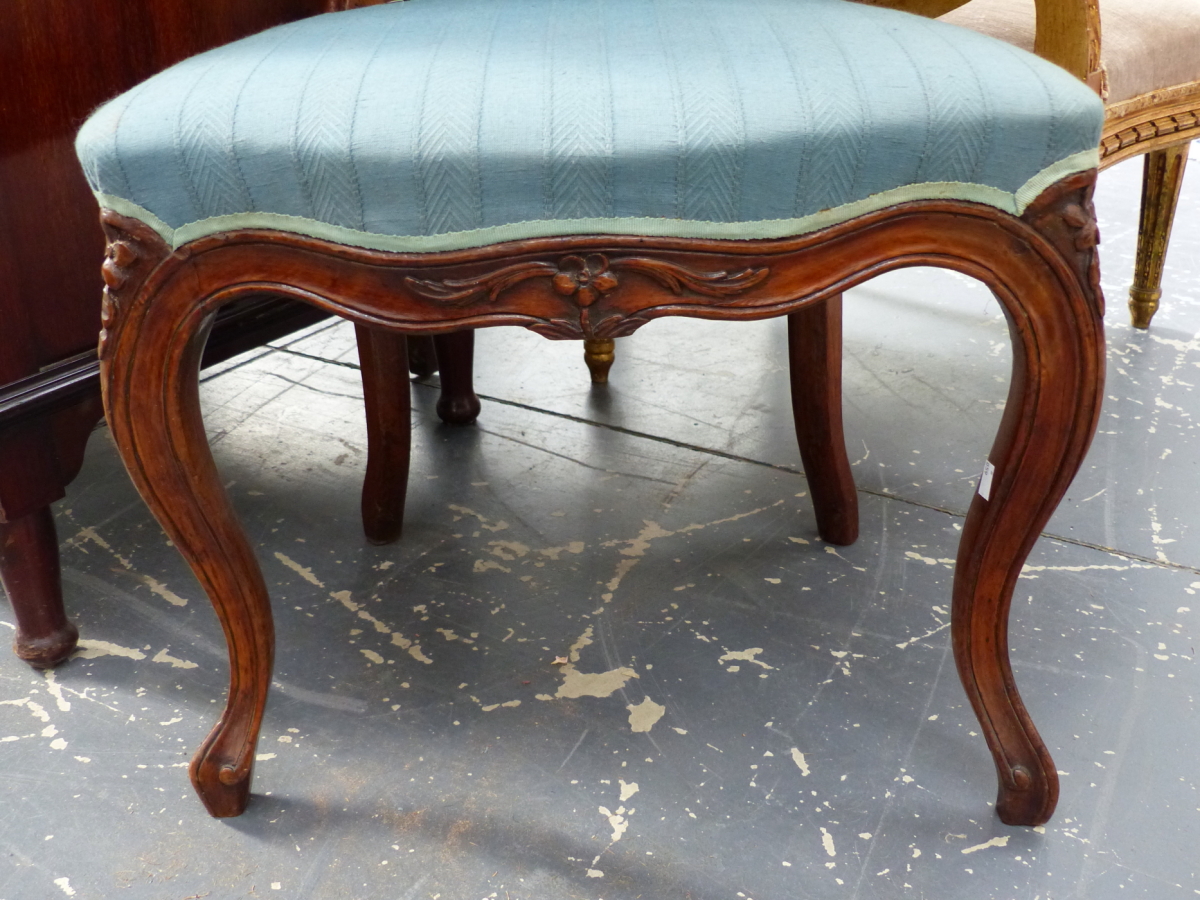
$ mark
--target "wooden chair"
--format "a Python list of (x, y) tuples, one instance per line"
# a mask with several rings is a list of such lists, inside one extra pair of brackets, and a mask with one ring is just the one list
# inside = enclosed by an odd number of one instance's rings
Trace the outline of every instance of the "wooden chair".
[[(1200, 134), (1200, 4), (1192, 0), (1099, 0), (1083, 27), (1063, 30), (1062, 39), (1075, 43), (1078, 58), (1087, 52), (1087, 80), (1098, 88), (1107, 105), (1101, 145), (1101, 169), (1136, 155), (1145, 155), (1138, 249), (1129, 303), (1133, 326), (1146, 329), (1159, 305), (1164, 262), (1191, 140)], [(944, 16), (944, 20), (1032, 49), (1038, 39), (1034, 0), (974, 0)]]
[[(609, 339), (667, 314), (741, 321), (787, 314), (797, 432), (822, 537), (843, 544), (858, 536), (856, 496), (841, 431), (840, 342), (841, 293), (879, 273), (909, 265), (943, 265), (989, 284), (1008, 316), (1014, 343), (1010, 399), (963, 530), (955, 573), (952, 634), (958, 670), (997, 765), (999, 816), (1007, 823), (1038, 824), (1052, 815), (1058, 791), (1054, 764), (1022, 704), (1008, 663), (1007, 618), (1013, 587), (1028, 553), (1078, 468), (1095, 429), (1103, 387), (1104, 346), (1091, 200), (1103, 110), (1094, 93), (1062, 70), (1001, 42), (921, 17), (835, 0), (762, 0), (751, 4), (640, 0), (561, 4), (538, 0), (411, 0), (296, 22), (184, 62), (99, 109), (79, 133), (77, 151), (99, 200), (108, 245), (100, 352), (109, 424), (132, 478), (211, 598), (227, 637), (232, 673), (227, 708), (191, 763), (191, 780), (213, 816), (237, 815), (244, 809), (272, 666), (273, 635), (267, 586), (217, 475), (199, 411), (196, 364), (216, 309), (251, 290), (300, 299), (357, 323), (371, 443), (362, 513), (368, 534), (394, 533), (401, 519), (409, 454), (405, 334), (438, 334), (493, 325), (521, 325), (554, 339)], [(1060, 19), (1086, 14), (1085, 0), (1041, 0)], [(1003, 77), (952, 77), (965, 68)]]

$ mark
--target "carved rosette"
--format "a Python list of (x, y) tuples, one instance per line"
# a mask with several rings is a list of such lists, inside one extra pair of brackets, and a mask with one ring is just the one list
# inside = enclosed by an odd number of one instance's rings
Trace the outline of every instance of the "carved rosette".
[(101, 273), (104, 284), (101, 309), (101, 327), (97, 354), (102, 362), (106, 360), (112, 334), (118, 326), (129, 297), (134, 293), (157, 263), (169, 253), (169, 249), (158, 234), (141, 222), (103, 208), (100, 216), (101, 224), (108, 242)]
[(735, 271), (717, 270), (706, 271), (664, 260), (645, 257), (620, 257), (611, 259), (603, 253), (564, 256), (555, 262), (541, 260), (524, 262), (500, 267), (471, 278), (459, 279), (421, 279), (407, 276), (405, 283), (415, 294), (455, 306), (467, 306), (480, 301), (495, 302), (501, 294), (520, 283), (535, 278), (548, 279), (553, 290), (559, 295), (572, 300), (579, 313), (579, 326), (574, 330), (561, 321), (545, 333), (558, 337), (593, 336), (588, 309), (603, 298), (618, 291), (623, 284), (618, 275), (634, 271), (677, 296), (692, 294), (714, 298), (730, 298), (744, 293), (761, 284), (771, 273), (767, 267), (747, 268)]
[(1104, 315), (1104, 298), (1100, 284), (1097, 248), (1100, 238), (1092, 196), (1095, 184), (1095, 172), (1086, 172), (1071, 177), (1050, 187), (1031, 204), (1022, 217), (1053, 243), (1059, 252), (1077, 274), (1081, 285), (1089, 289), (1091, 299), (1100, 316)]
[(561, 260), (557, 272), (551, 280), (556, 291), (563, 296), (573, 297), (580, 307), (590, 306), (603, 295), (617, 288), (618, 282), (615, 276), (609, 269), (609, 262), (603, 254), (591, 254), (586, 257), (568, 256)]

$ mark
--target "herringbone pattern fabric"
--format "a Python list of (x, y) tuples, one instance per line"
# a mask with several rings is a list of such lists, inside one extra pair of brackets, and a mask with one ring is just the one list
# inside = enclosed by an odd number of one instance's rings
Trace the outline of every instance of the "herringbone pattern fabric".
[(898, 199), (954, 195), (1012, 209), (1046, 171), (1090, 167), (1103, 115), (1098, 100), (1068, 74), (1012, 46), (942, 23), (838, 0), (412, 0), (295, 22), (183, 62), (100, 109), (81, 131), (77, 149), (101, 202), (144, 218), (175, 242), (223, 228), (265, 224), (371, 246), (417, 249), (476, 245), (500, 238), (603, 231), (729, 237), (795, 233)]

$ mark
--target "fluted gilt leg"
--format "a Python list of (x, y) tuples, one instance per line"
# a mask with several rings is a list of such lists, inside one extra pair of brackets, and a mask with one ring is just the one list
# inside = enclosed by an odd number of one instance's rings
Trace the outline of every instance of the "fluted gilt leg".
[(1159, 306), (1163, 269), (1190, 143), (1186, 142), (1153, 151), (1145, 155), (1138, 245), (1133, 283), (1130, 289), (1129, 309), (1134, 327), (1147, 329)]

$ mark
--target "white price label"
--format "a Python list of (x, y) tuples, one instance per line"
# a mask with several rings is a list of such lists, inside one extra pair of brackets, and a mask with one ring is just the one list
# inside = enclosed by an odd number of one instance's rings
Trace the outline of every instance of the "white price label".
[(978, 494), (985, 500), (989, 500), (995, 468), (990, 461), (986, 461), (979, 481), (978, 490)]

